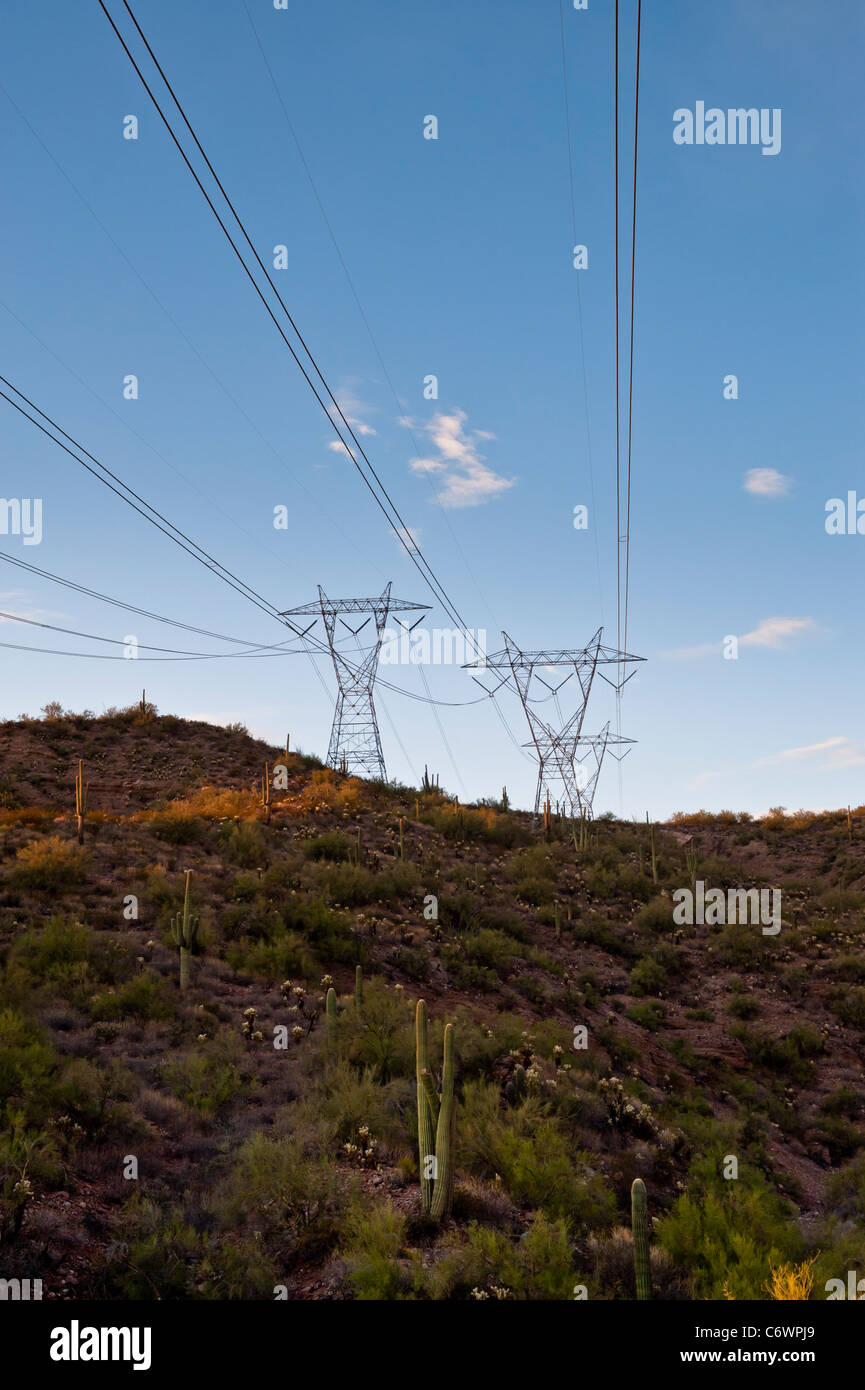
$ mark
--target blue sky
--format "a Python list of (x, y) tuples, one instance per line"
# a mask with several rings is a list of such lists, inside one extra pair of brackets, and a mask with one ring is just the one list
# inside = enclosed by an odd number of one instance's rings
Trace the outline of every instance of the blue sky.
[[(578, 240), (589, 248), (588, 269), (574, 270), (558, 0), (300, 5), (276, 12), (271, 0), (139, 1), (135, 11), (267, 265), (277, 244), (288, 247), (288, 266), (273, 277), (423, 552), (467, 621), (498, 649), (503, 628), (523, 647), (582, 646), (601, 623), (615, 644), (616, 592), (611, 3), (563, 7)], [(622, 732), (638, 741), (620, 768), (607, 764), (594, 809), (660, 817), (680, 808), (822, 807), (864, 802), (862, 536), (827, 536), (825, 502), (865, 488), (862, 460), (862, 154), (858, 91), (864, 19), (856, 1), (746, 0), (726, 5), (647, 2), (643, 17), (628, 648), (647, 658), (622, 699)], [(148, 500), (281, 609), (329, 594), (393, 593), (424, 603), (433, 601), (334, 436), (182, 164), (99, 7), (7, 0), (2, 27), (0, 153), (5, 200), (0, 261), (1, 371)], [(42, 543), (0, 534), (0, 551), (163, 615), (264, 643), (283, 640), (279, 626), (186, 557), (3, 403), (3, 496), (43, 498)], [(130, 702), (144, 685), (161, 710), (247, 724), (256, 733), (325, 753), (333, 710), (306, 656), (200, 662), (100, 661), (4, 650), (0, 713), (10, 718), (55, 699), (76, 710)], [(461, 796), (499, 795), (530, 804), (535, 775), (487, 703), (439, 709), (449, 752), (430, 708), (389, 691), (379, 703), (389, 774), (413, 782), (427, 763)], [(1, 608), (72, 629), (170, 647), (226, 650), (0, 565)], [(674, 144), (674, 111), (696, 106), (782, 110), (782, 149)], [(628, 271), (635, 0), (622, 0), (622, 267)], [(0, 640), (79, 651), (116, 650), (4, 620)], [(470, 701), (478, 691), (465, 672), (436, 665), (424, 673), (441, 701)], [(592, 733), (615, 714), (613, 700), (598, 683), (584, 725)], [(577, 305), (580, 276), (591, 458), (589, 465)], [(520, 744), (529, 736), (515, 696), (501, 706)], [(388, 679), (423, 695), (417, 669), (389, 668)], [(573, 529), (575, 505), (589, 505), (589, 529)], [(722, 658), (725, 636), (739, 637), (739, 659)], [(724, 376), (738, 376), (738, 400), (723, 399)], [(139, 378), (138, 400), (122, 398), (127, 374)], [(122, 138), (128, 114), (138, 115), (139, 139)], [(438, 140), (422, 138), (426, 115), (438, 117)], [(438, 376), (438, 400), (423, 398), (426, 375)], [(288, 529), (272, 527), (278, 505), (288, 507)], [(429, 626), (450, 626), (434, 607)]]

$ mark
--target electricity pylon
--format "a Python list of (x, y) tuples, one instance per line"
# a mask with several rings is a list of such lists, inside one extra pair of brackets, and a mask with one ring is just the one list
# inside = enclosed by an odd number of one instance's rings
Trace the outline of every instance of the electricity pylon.
[[(373, 598), (329, 599), (318, 585), (319, 601), (282, 612), (283, 617), (314, 616), (313, 621), (300, 635), (306, 637), (320, 616), (324, 624), (337, 681), (338, 692), (326, 763), (334, 769), (386, 781), (386, 773), (373, 697), (373, 689), (382, 639), (389, 613), (397, 611), (427, 611), (430, 606), (391, 598), (391, 583), (387, 584), (382, 596)], [(358, 660), (353, 663), (338, 646), (337, 622), (346, 629), (356, 644)], [(375, 625), (375, 639), (365, 648), (358, 636), (372, 619)], [(356, 629), (347, 623), (343, 615), (368, 614)]]
[(522, 746), (535, 749), (540, 759), (538, 786), (536, 795), (535, 816), (539, 815), (540, 806), (549, 794), (551, 799), (554, 786), (558, 781), (564, 785), (566, 799), (573, 817), (584, 813), (590, 818), (592, 814), (594, 798), (607, 745), (631, 745), (635, 741), (619, 735), (609, 733), (609, 720), (598, 735), (581, 735), (569, 740), (550, 734), (544, 734)]
[[(537, 819), (543, 801), (555, 783), (562, 783), (572, 816), (590, 815), (603, 759), (608, 747), (630, 744), (634, 741), (609, 732), (608, 723), (599, 735), (582, 735), (582, 728), (592, 684), (597, 673), (618, 691), (630, 676), (616, 684), (597, 670), (601, 665), (618, 665), (622, 673), (626, 664), (645, 659), (602, 645), (603, 628), (599, 628), (584, 649), (551, 649), (523, 651), (503, 631), (504, 649), (468, 666), (483, 667), (502, 672), (498, 687), (512, 684), (522, 703), (532, 738), (526, 747), (533, 748), (538, 761), (538, 778), (534, 811)], [(566, 721), (562, 715), (558, 693), (575, 676), (579, 687), (579, 697), (575, 709)], [(553, 700), (561, 726), (557, 729), (533, 707)], [(538, 672), (553, 673), (566, 669), (568, 674), (554, 685)], [(546, 695), (535, 693), (536, 682), (545, 687)]]

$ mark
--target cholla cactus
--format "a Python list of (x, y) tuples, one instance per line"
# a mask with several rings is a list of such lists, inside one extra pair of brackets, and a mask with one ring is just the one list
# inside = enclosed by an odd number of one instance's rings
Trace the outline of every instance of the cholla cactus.
[(190, 980), (189, 960), (191, 952), (197, 941), (200, 919), (190, 913), (190, 887), (192, 871), (186, 871), (184, 901), (182, 913), (178, 913), (171, 921), (171, 929), (172, 937), (180, 952), (180, 989), (187, 990)]
[(454, 1031), (451, 1023), (445, 1025), (443, 1047), (442, 1092), (437, 1094), (428, 1065), (428, 1025), (426, 1003), (419, 999), (416, 1010), (416, 1060), (419, 1152), (422, 1208), (438, 1222), (449, 1214), (452, 1201), (454, 1176), (453, 1159), (455, 1116), (454, 1093)]
[(256, 1026), (256, 1018), (257, 1012), (255, 1008), (249, 1007), (244, 1011), (242, 1029), (242, 1035), (247, 1041), (254, 1042), (258, 1042), (263, 1040), (263, 1034)]
[(504, 1093), (506, 1101), (513, 1105), (520, 1105), (525, 1098), (527, 1090), (527, 1081), (526, 1070), (522, 1064), (516, 1063), (511, 1079), (505, 1084)]
[(372, 1135), (368, 1125), (363, 1125), (358, 1127), (355, 1141), (350, 1141), (343, 1144), (343, 1150), (350, 1160), (365, 1168), (374, 1168), (378, 1166), (376, 1156), (377, 1141)]

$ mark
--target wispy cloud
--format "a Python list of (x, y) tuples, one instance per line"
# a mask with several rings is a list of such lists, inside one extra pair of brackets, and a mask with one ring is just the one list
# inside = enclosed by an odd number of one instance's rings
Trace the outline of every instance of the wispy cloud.
[(42, 621), (57, 620), (62, 614), (58, 615), (55, 611), (47, 610), (32, 606), (29, 602), (29, 595), (24, 591), (6, 591), (0, 593), (0, 609), (14, 616), (7, 617), (0, 613), (0, 623), (8, 623), (18, 626), (15, 622), (15, 618)]
[(457, 408), (449, 413), (439, 412), (427, 423), (413, 427), (422, 431), (429, 437), (436, 451), (434, 455), (414, 458), (410, 466), (415, 473), (428, 475), (435, 481), (438, 501), (446, 508), (458, 508), (479, 505), (514, 486), (516, 479), (503, 477), (486, 464), (479, 445), (496, 437), (487, 431), (466, 429), (467, 414)]
[(413, 546), (418, 547), (420, 544), (421, 534), (420, 529), (412, 526), (400, 527), (391, 528), (394, 536), (401, 549), (404, 541), (410, 548)]
[[(340, 386), (336, 394), (339, 410), (331, 404), (327, 413), (341, 429), (345, 428), (339, 411), (351, 427), (355, 435), (362, 439), (366, 437), (377, 436), (377, 431), (365, 417), (374, 412), (374, 407), (362, 400), (351, 385)], [(349, 451), (340, 440), (330, 440), (327, 446), (329, 450), (349, 456)]]
[(865, 741), (851, 739), (845, 736), (835, 736), (818, 743), (781, 751), (758, 761), (754, 766), (765, 766), (799, 762), (814, 759), (820, 759), (820, 766), (825, 769), (837, 769), (865, 764)]
[(668, 660), (690, 660), (710, 655), (719, 655), (722, 650), (722, 643), (718, 641), (700, 644), (689, 647), (663, 650), (658, 653), (659, 659)]
[(744, 489), (753, 495), (770, 498), (774, 498), (788, 495), (793, 486), (794, 480), (772, 468), (759, 468), (750, 470), (745, 474)]
[[(782, 649), (787, 641), (815, 627), (813, 618), (788, 618), (776, 617), (762, 620), (754, 630), (737, 637), (739, 646), (762, 648)], [(660, 659), (673, 660), (690, 660), (709, 655), (719, 655), (723, 649), (723, 642), (719, 640), (678, 649), (666, 650), (659, 653)]]
[(810, 618), (765, 618), (755, 630), (739, 637), (739, 645), (768, 648), (781, 648), (787, 640), (815, 626), (814, 619)]

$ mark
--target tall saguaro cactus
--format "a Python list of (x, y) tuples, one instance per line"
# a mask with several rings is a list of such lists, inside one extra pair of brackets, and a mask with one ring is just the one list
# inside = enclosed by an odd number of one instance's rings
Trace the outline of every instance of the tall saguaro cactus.
[(655, 843), (654, 826), (649, 820), (649, 814), (647, 811), (646, 818), (647, 824), (649, 828), (651, 856), (651, 862), (653, 881), (656, 885), (658, 882), (658, 872)]
[(174, 917), (171, 922), (172, 937), (180, 952), (180, 989), (185, 990), (189, 987), (190, 977), (190, 954), (197, 940), (200, 919), (190, 913), (190, 887), (192, 871), (186, 871), (183, 911)]
[(452, 1203), (454, 1172), (453, 1157), (455, 1118), (454, 1089), (454, 1027), (449, 1022), (444, 1029), (443, 1051), (442, 1092), (437, 1094), (429, 1067), (428, 1019), (425, 1001), (419, 999), (416, 1010), (416, 1060), (419, 1156), (422, 1208), (438, 1222), (448, 1215)]
[(652, 1293), (646, 1189), (643, 1180), (638, 1178), (633, 1181), (631, 1190), (632, 1226), (637, 1298), (639, 1300), (651, 1300)]
[(89, 787), (84, 783), (83, 772), (83, 761), (78, 760), (78, 769), (75, 780), (75, 804), (77, 823), (78, 841), (79, 845), (84, 845), (84, 821), (86, 813)]

